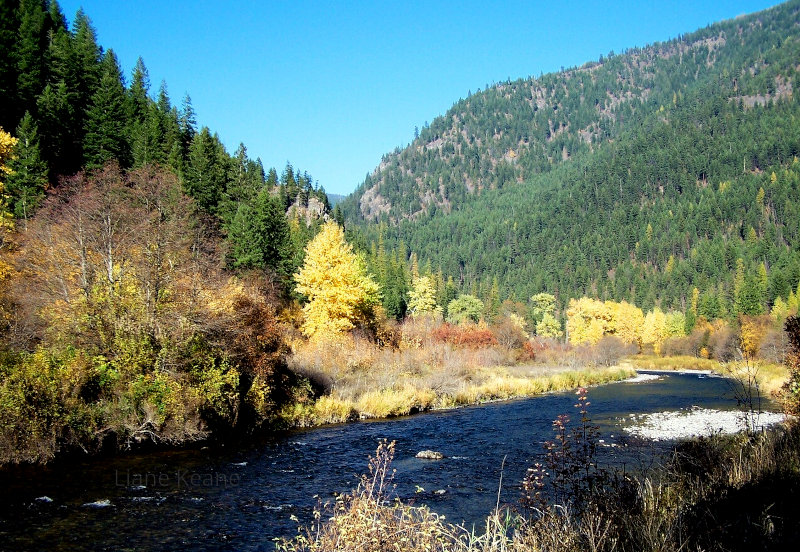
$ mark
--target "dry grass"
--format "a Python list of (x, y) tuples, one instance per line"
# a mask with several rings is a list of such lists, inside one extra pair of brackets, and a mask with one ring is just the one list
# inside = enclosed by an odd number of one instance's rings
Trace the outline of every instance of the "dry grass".
[(690, 356), (672, 356), (638, 355), (626, 358), (626, 362), (630, 363), (635, 368), (641, 370), (662, 370), (677, 371), (702, 370), (719, 371), (720, 367), (720, 362), (715, 360), (701, 358)]
[[(452, 549), (451, 543), (459, 539), (441, 517), (424, 507), (413, 507), (400, 503), (393, 495), (392, 472), (390, 466), (394, 453), (394, 443), (384, 442), (379, 445), (375, 456), (369, 459), (369, 473), (363, 476), (357, 489), (351, 494), (339, 497), (333, 505), (315, 512), (316, 521), (310, 528), (302, 530), (294, 540), (283, 540), (277, 544), (277, 550), (285, 552), (314, 552), (337, 551), (390, 552), (419, 551), (444, 552)], [(322, 520), (323, 514), (329, 515), (330, 519)]]
[(459, 347), (451, 344), (419, 339), (398, 349), (381, 348), (363, 339), (346, 338), (332, 343), (297, 342), (290, 366), (315, 384), (321, 395), (315, 402), (289, 406), (283, 410), (282, 417), (288, 425), (305, 426), (344, 422), (357, 418), (366, 419), (400, 416), (422, 411), (476, 404), (483, 402), (535, 396), (546, 392), (563, 390), (621, 380), (634, 375), (633, 369), (616, 367), (595, 369), (545, 366), (532, 363), (521, 365), (515, 364), (515, 353), (501, 347), (477, 348)]
[(745, 372), (752, 371), (763, 394), (775, 398), (779, 397), (782, 385), (788, 380), (789, 373), (785, 365), (759, 360), (741, 362), (722, 363), (716, 360), (699, 358), (690, 356), (670, 356), (664, 357), (649, 355), (640, 355), (626, 358), (625, 363), (639, 370), (672, 370), (677, 371), (700, 370), (708, 370), (721, 375), (732, 377), (738, 377)]

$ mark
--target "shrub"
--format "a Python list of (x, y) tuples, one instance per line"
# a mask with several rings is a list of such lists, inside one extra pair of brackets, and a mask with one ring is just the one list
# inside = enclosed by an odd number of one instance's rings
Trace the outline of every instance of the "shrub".
[[(423, 550), (433, 552), (451, 550), (455, 540), (452, 528), (444, 523), (442, 518), (425, 507), (413, 507), (394, 500), (393, 472), (390, 467), (395, 451), (395, 442), (388, 443), (384, 440), (379, 444), (375, 456), (369, 458), (368, 474), (363, 475), (357, 489), (350, 494), (338, 497), (334, 505), (315, 511), (315, 524), (292, 540), (283, 540), (277, 544), (277, 550), (285, 552), (322, 552), (342, 550), (350, 550), (364, 552), (393, 552)], [(330, 519), (323, 520), (323, 513)]]
[(618, 337), (612, 336), (603, 336), (597, 343), (592, 346), (592, 359), (594, 364), (607, 367), (615, 365), (625, 356), (635, 354), (638, 350), (637, 346), (630, 343), (626, 343)]
[(437, 341), (475, 348), (489, 347), (498, 344), (497, 340), (490, 330), (480, 328), (474, 325), (456, 326), (446, 323), (433, 330), (433, 336)]
[(491, 328), (492, 333), (499, 344), (508, 349), (519, 349), (525, 345), (528, 341), (528, 335), (524, 329), (524, 322), (517, 315), (512, 315), (500, 317)]

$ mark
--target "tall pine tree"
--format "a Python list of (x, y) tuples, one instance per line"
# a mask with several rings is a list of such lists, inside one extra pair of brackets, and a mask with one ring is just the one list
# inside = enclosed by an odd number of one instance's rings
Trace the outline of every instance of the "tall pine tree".
[(263, 188), (252, 204), (241, 203), (229, 228), (229, 241), (231, 242), (230, 265), (236, 268), (246, 269), (250, 268), (271, 269), (282, 279), (286, 279), (291, 274), (289, 225), (279, 199), (272, 197), (268, 189)]
[(85, 135), (83, 146), (86, 166), (90, 168), (98, 168), (113, 158), (118, 160), (123, 167), (129, 164), (129, 147), (126, 130), (127, 124), (126, 96), (119, 67), (113, 50), (108, 50), (103, 58), (100, 85), (92, 96), (90, 106), (86, 114)]
[(9, 164), (12, 171), (7, 180), (7, 191), (11, 199), (11, 208), (16, 218), (22, 219), (27, 225), (27, 221), (43, 197), (48, 180), (47, 166), (41, 156), (37, 126), (29, 112), (26, 112), (17, 129), (17, 143), (14, 152), (15, 156)]

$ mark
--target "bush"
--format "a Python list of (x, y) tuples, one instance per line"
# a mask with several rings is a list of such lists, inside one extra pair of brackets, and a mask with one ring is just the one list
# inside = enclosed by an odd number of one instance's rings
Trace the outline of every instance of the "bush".
[(528, 341), (528, 337), (521, 320), (513, 318), (512, 316), (503, 316), (496, 321), (491, 330), (497, 342), (502, 346), (510, 350), (522, 348)]
[(634, 354), (638, 351), (638, 347), (634, 344), (626, 343), (619, 338), (614, 336), (605, 336), (592, 346), (592, 360), (595, 365), (609, 367), (617, 364), (623, 357)]
[(497, 340), (494, 335), (490, 330), (480, 328), (474, 325), (456, 326), (446, 323), (433, 331), (433, 338), (441, 342), (475, 348), (489, 347), (498, 344)]
[(452, 528), (444, 523), (443, 519), (425, 507), (411, 507), (393, 499), (393, 472), (390, 467), (394, 454), (394, 442), (388, 443), (384, 440), (379, 444), (375, 456), (369, 459), (368, 474), (363, 475), (357, 489), (350, 494), (339, 497), (333, 505), (315, 512), (316, 523), (293, 540), (283, 540), (277, 544), (277, 550), (285, 552), (322, 552), (344, 550), (367, 552), (416, 551), (423, 550), (433, 552), (452, 550), (453, 541)]

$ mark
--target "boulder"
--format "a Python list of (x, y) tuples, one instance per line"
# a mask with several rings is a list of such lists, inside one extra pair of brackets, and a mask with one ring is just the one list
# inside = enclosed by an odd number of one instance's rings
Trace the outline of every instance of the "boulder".
[(425, 459), (435, 460), (439, 460), (445, 458), (441, 452), (430, 450), (424, 450), (416, 453), (416, 458)]

